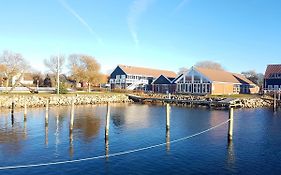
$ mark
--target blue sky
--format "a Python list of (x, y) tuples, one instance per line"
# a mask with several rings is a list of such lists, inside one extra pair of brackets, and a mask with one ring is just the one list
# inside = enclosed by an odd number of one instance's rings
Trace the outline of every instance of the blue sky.
[(211, 60), (221, 63), (228, 71), (239, 72), (252, 69), (263, 73), (267, 64), (281, 63), (281, 0), (275, 0), (101, 0), (47, 0), (43, 1), (33, 0), (2, 0), (0, 7), (0, 51), (9, 50), (22, 53), (34, 68), (43, 71), (47, 70), (43, 64), (43, 59), (59, 53), (67, 55), (74, 53), (88, 54), (96, 57), (97, 61), (101, 64), (103, 72), (107, 72), (118, 64), (124, 64), (177, 71), (181, 67), (190, 67), (200, 60)]

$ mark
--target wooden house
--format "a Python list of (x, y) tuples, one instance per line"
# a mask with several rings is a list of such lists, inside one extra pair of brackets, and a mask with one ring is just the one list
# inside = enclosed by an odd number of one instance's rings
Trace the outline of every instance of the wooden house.
[(152, 82), (161, 75), (163, 75), (167, 77), (172, 78), (176, 77), (176, 73), (172, 72), (173, 71), (162, 70), (147, 68), (131, 66), (123, 65), (118, 65), (113, 71), (110, 75), (110, 79), (109, 82), (112, 90), (113, 89), (121, 89), (134, 90), (138, 90), (151, 91), (152, 89)]
[(240, 74), (236, 74), (221, 70), (211, 69), (196, 67), (192, 67), (189, 71), (173, 82), (176, 83), (176, 92), (179, 93), (194, 94), (198, 94), (227, 95), (244, 93), (246, 94), (255, 93), (259, 93), (259, 87), (249, 80), (244, 76)]
[(179, 75), (181, 76), (175, 77), (171, 77), (169, 78), (163, 75), (161, 75), (156, 79), (152, 82), (152, 91), (155, 93), (172, 93), (172, 94), (176, 92), (176, 86), (177, 88), (175, 81), (180, 78), (183, 74)]
[(268, 65), (266, 71), (265, 70), (264, 83), (264, 91), (270, 91), (277, 90), (281, 90), (281, 64), (274, 64), (272, 65)]

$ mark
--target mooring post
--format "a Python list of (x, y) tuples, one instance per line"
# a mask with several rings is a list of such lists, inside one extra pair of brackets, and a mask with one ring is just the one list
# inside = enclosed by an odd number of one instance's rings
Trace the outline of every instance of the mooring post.
[(26, 121), (27, 117), (26, 119), (27, 115), (27, 103), (25, 101), (24, 106), (24, 121)]
[(166, 130), (169, 130), (170, 128), (170, 105), (168, 102), (166, 105)]
[(229, 121), (228, 136), (228, 140), (231, 141), (232, 140), (233, 132), (233, 109), (231, 106), (229, 109)]
[(71, 107), (71, 111), (70, 124), (70, 132), (72, 132), (74, 124), (74, 98), (72, 101)]
[(276, 91), (274, 91), (274, 97), (273, 101), (274, 99), (273, 104), (273, 111), (276, 111), (276, 105), (277, 107), (276, 100)]
[(13, 98), (11, 109), (11, 119), (12, 127), (14, 124), (14, 113), (15, 103)]
[(13, 116), (14, 113), (15, 103), (13, 99), (11, 109), (11, 113)]
[(49, 105), (49, 99), (47, 99), (46, 102), (46, 107), (45, 120), (45, 124), (47, 127), (48, 123), (48, 119)]
[(105, 134), (105, 139), (108, 140), (109, 132), (110, 117), (110, 105), (108, 101), (107, 106), (107, 110), (106, 119)]

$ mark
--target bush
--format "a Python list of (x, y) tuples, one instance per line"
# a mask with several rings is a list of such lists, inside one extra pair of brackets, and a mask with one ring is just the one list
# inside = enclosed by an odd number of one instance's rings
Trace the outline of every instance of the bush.
[[(59, 92), (61, 94), (67, 94), (68, 93), (67, 86), (66, 88), (65, 83), (60, 83)], [(55, 91), (56, 94), (57, 90), (57, 88)]]

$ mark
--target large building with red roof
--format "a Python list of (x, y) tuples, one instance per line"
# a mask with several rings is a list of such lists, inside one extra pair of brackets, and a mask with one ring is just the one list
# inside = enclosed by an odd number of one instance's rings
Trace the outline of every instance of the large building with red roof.
[(224, 95), (238, 94), (242, 93), (247, 94), (259, 93), (259, 87), (243, 75), (229, 72), (222, 70), (202, 68), (200, 67), (193, 67), (186, 73), (181, 75), (181, 77), (177, 79), (174, 83), (178, 84), (177, 85), (176, 92), (178, 93), (195, 94), (201, 94)]
[(124, 65), (118, 65), (113, 71), (110, 76), (110, 80), (109, 80), (111, 87), (111, 89), (121, 89), (134, 90), (138, 90), (151, 91), (152, 89), (152, 82), (157, 78), (162, 75), (169, 78), (174, 78), (176, 77), (176, 73), (171, 71), (154, 69), (148, 68), (139, 67)]

